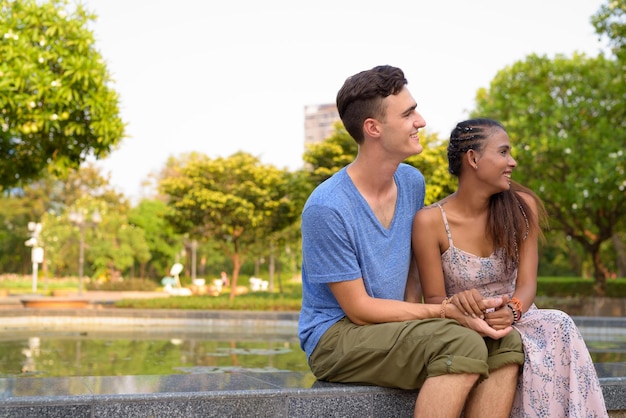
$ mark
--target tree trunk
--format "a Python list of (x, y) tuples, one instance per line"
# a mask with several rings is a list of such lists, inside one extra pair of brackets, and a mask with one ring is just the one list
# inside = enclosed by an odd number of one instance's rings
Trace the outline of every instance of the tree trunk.
[(233, 271), (231, 279), (231, 291), (229, 299), (232, 300), (236, 297), (237, 289), (238, 275), (240, 270), (241, 264), (240, 256), (238, 252), (235, 252), (231, 258), (233, 265)]
[(280, 294), (283, 294), (283, 290), (281, 272), (281, 268), (280, 257), (279, 259), (276, 270), (277, 274), (277, 279), (279, 291)]
[(594, 268), (594, 278), (595, 284), (594, 288), (596, 296), (605, 296), (606, 290), (606, 281), (608, 274), (606, 267), (602, 263), (600, 255), (600, 250), (599, 246), (593, 247), (592, 256)]
[(612, 238), (613, 243), (616, 253), (617, 277), (626, 277), (626, 249), (623, 241), (622, 241), (617, 233), (615, 233)]
[(269, 254), (269, 263), (268, 267), (269, 271), (269, 284), (268, 288), (269, 292), (273, 292), (274, 290), (274, 276), (275, 270), (274, 243), (270, 241)]

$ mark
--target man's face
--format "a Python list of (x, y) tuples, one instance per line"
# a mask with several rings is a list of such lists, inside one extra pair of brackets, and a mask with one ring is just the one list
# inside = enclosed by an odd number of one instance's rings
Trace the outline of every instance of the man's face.
[(391, 95), (385, 98), (383, 102), (385, 109), (385, 117), (380, 121), (382, 129), (381, 141), (383, 146), (389, 153), (398, 155), (401, 161), (410, 156), (421, 153), (423, 149), (418, 136), (418, 130), (426, 126), (424, 119), (416, 110), (417, 104), (408, 90), (405, 86), (397, 95)]

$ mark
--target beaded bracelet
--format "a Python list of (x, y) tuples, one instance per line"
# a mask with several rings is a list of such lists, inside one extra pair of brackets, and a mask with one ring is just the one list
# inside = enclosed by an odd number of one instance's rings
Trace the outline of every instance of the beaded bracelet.
[(445, 319), (446, 318), (445, 313), (446, 306), (452, 299), (452, 297), (447, 297), (449, 298), (445, 298), (442, 302), (440, 312), (440, 317)]
[(511, 304), (507, 304), (507, 306), (512, 312), (513, 316), (513, 320), (512, 324), (514, 324), (518, 321), (519, 317), (518, 313)]
[(510, 302), (513, 306), (515, 310), (520, 311), (522, 311), (522, 306), (523, 308), (522, 302), (516, 297), (512, 297), (510, 301)]
[(514, 311), (516, 311), (517, 315), (517, 317), (516, 321), (518, 321), (522, 319), (523, 306), (522, 302), (516, 297), (512, 297), (510, 301), (513, 305)]

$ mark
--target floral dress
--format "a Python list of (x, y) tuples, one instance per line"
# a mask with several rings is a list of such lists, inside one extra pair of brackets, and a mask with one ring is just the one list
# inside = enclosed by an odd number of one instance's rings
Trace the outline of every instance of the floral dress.
[[(570, 316), (560, 310), (546, 309), (538, 309), (533, 303), (514, 326), (521, 335), (525, 354), (525, 361), (522, 372), (519, 377), (511, 417), (574, 417), (579, 418), (608, 417), (599, 381), (592, 361), (582, 336)], [(503, 249), (496, 250), (490, 257), (479, 257), (454, 247), (444, 208), (440, 206), (450, 246), (441, 256), (444, 274), (446, 293), (450, 296), (462, 291), (475, 288), (485, 297), (494, 297), (506, 294), (512, 296), (515, 289), (517, 270), (506, 274)]]

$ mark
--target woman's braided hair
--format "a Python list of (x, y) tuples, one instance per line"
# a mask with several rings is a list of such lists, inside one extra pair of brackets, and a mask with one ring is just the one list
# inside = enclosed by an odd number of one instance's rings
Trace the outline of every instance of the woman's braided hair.
[[(516, 269), (519, 259), (519, 246), (523, 244), (531, 229), (538, 229), (538, 235), (542, 237), (539, 221), (545, 220), (545, 210), (543, 204), (533, 191), (512, 180), (510, 189), (490, 196), (489, 213), (486, 233), (493, 241), (495, 248), (503, 248), (505, 252), (508, 270)], [(463, 163), (463, 156), (470, 150), (480, 153), (484, 147), (487, 139), (498, 129), (506, 132), (505, 128), (497, 121), (485, 118), (480, 118), (463, 121), (457, 124), (451, 133), (447, 153), (450, 173), (458, 177), (462, 175)], [(524, 199), (520, 197), (520, 193), (525, 193), (531, 196), (536, 202), (538, 210), (537, 217)]]

